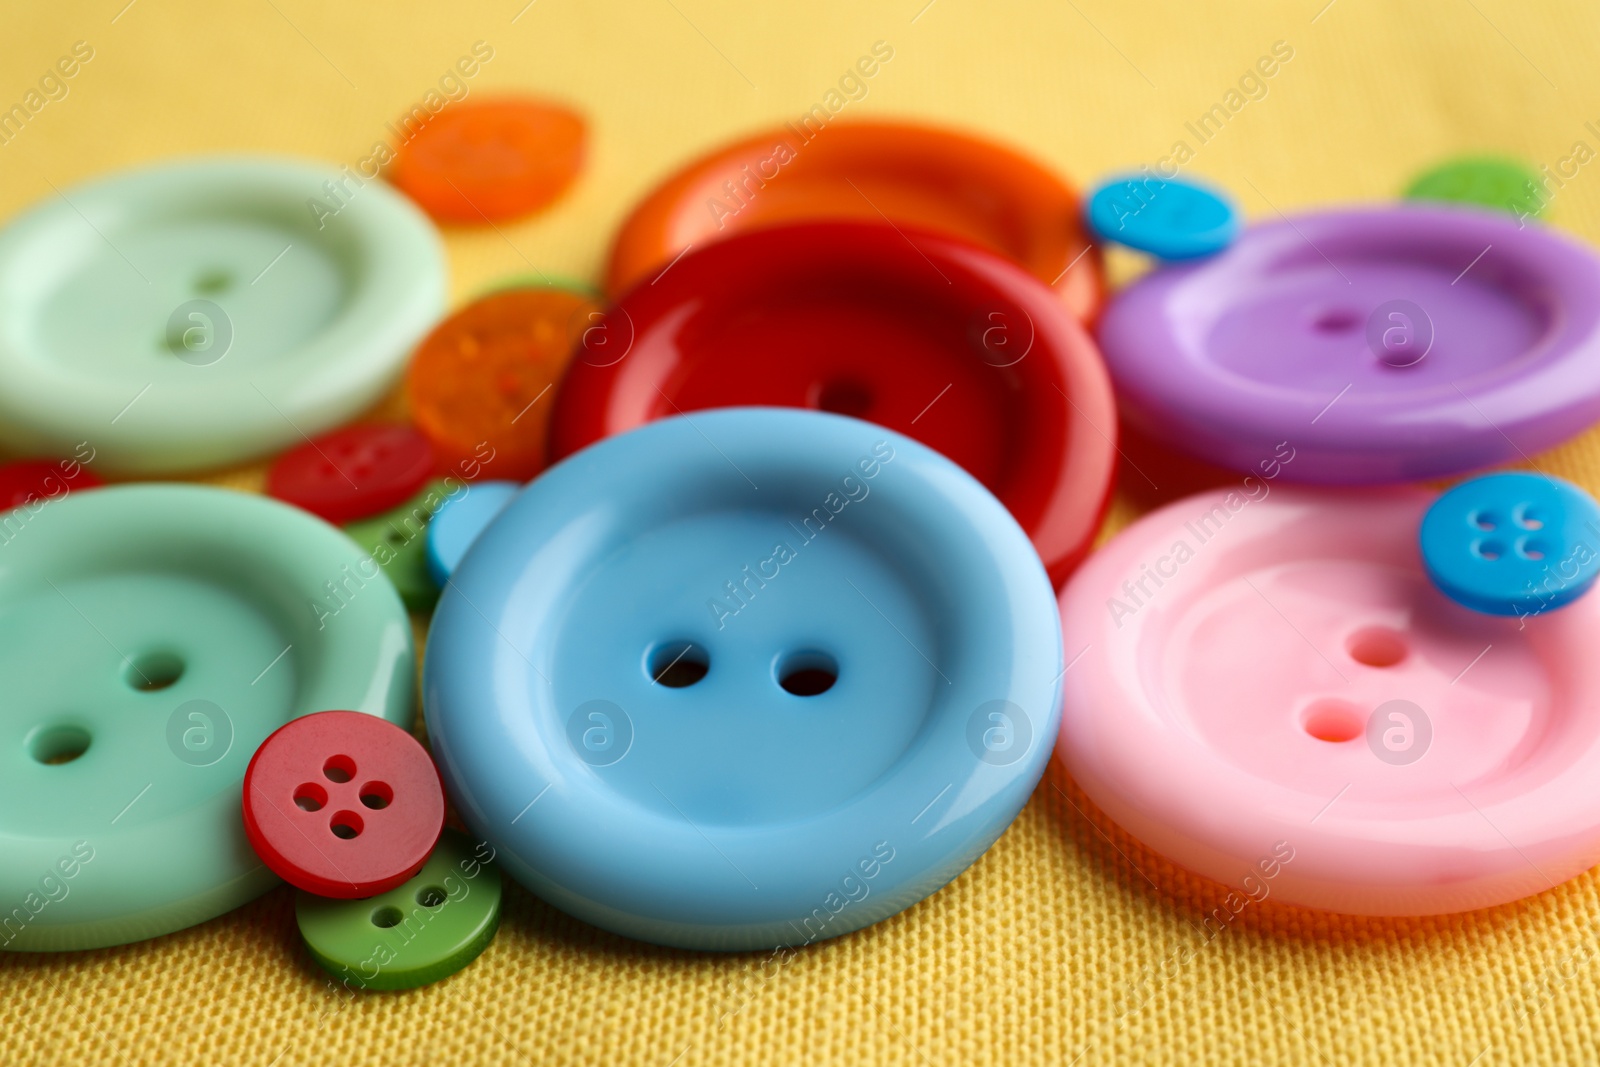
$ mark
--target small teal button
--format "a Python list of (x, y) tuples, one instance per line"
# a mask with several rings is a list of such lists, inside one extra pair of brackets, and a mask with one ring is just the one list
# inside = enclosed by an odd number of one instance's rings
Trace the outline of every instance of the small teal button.
[(516, 880), (570, 914), (622, 935), (685, 948), (735, 950), (801, 945), (873, 924), (933, 893), (978, 858), (1011, 823), (1042, 775), (1058, 730), (1063, 660), (1058, 611), (1049, 580), (1027, 537), (1000, 502), (955, 463), (902, 435), (856, 419), (806, 410), (732, 407), (658, 421), (576, 453), (529, 484), (483, 530), (442, 593), (427, 645), (423, 701), (434, 754), (458, 811)]
[(1464, 606), (1486, 614), (1528, 616), (1561, 607), (1585, 593), (1600, 576), (1600, 508), (1589, 494), (1567, 481), (1529, 473), (1513, 472), (1489, 475), (1464, 482), (1440, 496), (1429, 509), (1420, 525), (1420, 546), (1427, 573), (1442, 593)]
[(1110, 180), (1096, 188), (1089, 198), (1085, 220), (1097, 239), (1121, 244), (1164, 260), (1184, 260), (1218, 253), (1234, 241), (1240, 227), (1239, 215), (1231, 200), (1220, 192), (1192, 182), (1161, 178), (1148, 174), (1133, 174)]
[(479, 534), (523, 487), (522, 483), (507, 481), (485, 481), (468, 485), (465, 492), (455, 498), (447, 498), (435, 512), (427, 528), (426, 541), (427, 569), (435, 584), (442, 588)]

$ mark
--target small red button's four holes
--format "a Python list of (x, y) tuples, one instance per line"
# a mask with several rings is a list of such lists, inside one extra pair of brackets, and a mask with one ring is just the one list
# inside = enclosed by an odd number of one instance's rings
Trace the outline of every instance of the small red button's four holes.
[(1500, 542), (1492, 540), (1482, 540), (1473, 543), (1473, 549), (1477, 555), (1486, 560), (1492, 561), (1500, 559), (1505, 551), (1504, 547)]
[(355, 776), (356, 766), (353, 759), (345, 755), (335, 755), (326, 760), (323, 769), (324, 775), (331, 781), (338, 783), (344, 783), (349, 781)]
[(360, 835), (364, 827), (363, 820), (358, 814), (348, 811), (340, 811), (334, 815), (330, 821), (330, 829), (334, 836), (346, 840), (354, 839)]
[(294, 804), (301, 809), (308, 812), (314, 812), (323, 808), (327, 802), (327, 794), (325, 789), (317, 783), (308, 782), (303, 784), (296, 789), (293, 795)]
[(361, 787), (359, 793), (360, 802), (369, 809), (378, 810), (384, 809), (393, 802), (393, 792), (390, 786), (382, 782), (369, 782)]
[(391, 905), (387, 905), (374, 910), (370, 918), (373, 926), (383, 929), (389, 929), (399, 925), (405, 919), (401, 909)]
[(1330, 743), (1343, 743), (1359, 737), (1364, 731), (1364, 719), (1360, 709), (1348, 701), (1329, 698), (1314, 702), (1307, 710), (1303, 723), (1304, 728), (1311, 737)]
[(1346, 647), (1353, 660), (1368, 666), (1383, 668), (1394, 666), (1404, 660), (1409, 651), (1401, 634), (1389, 628), (1373, 626), (1357, 631), (1349, 637)]
[(428, 886), (419, 890), (416, 895), (417, 902), (422, 906), (430, 909), (437, 908), (443, 905), (447, 898), (447, 892), (440, 886)]

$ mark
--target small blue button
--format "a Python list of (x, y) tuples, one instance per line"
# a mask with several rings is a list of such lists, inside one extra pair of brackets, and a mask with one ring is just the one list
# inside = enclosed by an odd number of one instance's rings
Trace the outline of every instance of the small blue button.
[(523, 487), (522, 483), (507, 481), (487, 481), (470, 484), (463, 495), (446, 499), (430, 520), (426, 535), (426, 558), (428, 570), (436, 585), (444, 587), (457, 566), (479, 534)]
[(625, 936), (693, 949), (752, 950), (826, 939), (876, 922), (934, 892), (979, 857), (1016, 816), (1042, 775), (1059, 728), (1062, 652), (1058, 612), (1048, 576), (1018, 524), (986, 489), (951, 461), (904, 436), (855, 419), (806, 410), (729, 408), (658, 421), (575, 454), (534, 480), (483, 530), (441, 597), (425, 655), (425, 711), (433, 750), (458, 811), (519, 882), (574, 916)]
[(1089, 198), (1085, 216), (1089, 227), (1099, 240), (1118, 243), (1165, 260), (1184, 260), (1218, 253), (1231, 244), (1240, 229), (1239, 215), (1231, 200), (1218, 191), (1190, 182), (1142, 173), (1115, 178), (1097, 187)]
[(1600, 575), (1600, 506), (1583, 490), (1564, 480), (1529, 473), (1513, 472), (1489, 475), (1464, 482), (1440, 496), (1427, 511), (1420, 526), (1420, 547), (1428, 576), (1447, 597), (1475, 611), (1502, 616), (1531, 616), (1563, 606), (1587, 591)]

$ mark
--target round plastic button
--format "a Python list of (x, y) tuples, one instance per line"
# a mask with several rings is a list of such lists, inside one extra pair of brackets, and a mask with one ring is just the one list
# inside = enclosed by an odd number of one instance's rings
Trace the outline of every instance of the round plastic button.
[(489, 481), (474, 484), (468, 492), (445, 504), (435, 516), (429, 527), (426, 542), (427, 569), (433, 581), (441, 587), (447, 583), (468, 549), (479, 534), (523, 487), (522, 483)]
[(408, 611), (421, 612), (431, 609), (438, 597), (438, 584), (430, 577), (426, 549), (429, 527), (437, 512), (466, 490), (458, 483), (452, 488), (448, 481), (437, 481), (430, 484), (413, 499), (385, 514), (345, 526), (344, 530), (394, 585)]
[(0, 512), (26, 505), (39, 505), (56, 500), (71, 492), (100, 487), (105, 483), (73, 458), (59, 461), (45, 460), (20, 461), (0, 466)]
[(832, 123), (819, 133), (788, 126), (738, 142), (695, 161), (664, 182), (636, 208), (619, 231), (610, 255), (606, 287), (614, 297), (640, 282), (652, 281), (681, 254), (723, 237), (771, 225), (823, 219), (881, 221), (963, 237), (1015, 263), (1058, 291), (1073, 314), (1086, 324), (1097, 316), (1106, 291), (1100, 255), (1083, 230), (1078, 196), (1059, 177), (1030, 158), (996, 144), (946, 130), (894, 123)]
[(390, 178), (434, 218), (444, 222), (481, 223), (517, 218), (549, 205), (572, 183), (582, 168), (586, 135), (584, 120), (572, 110), (545, 102), (513, 98), (457, 104), (438, 114), (398, 150)]
[(0, 231), (0, 319), (11, 324), (0, 339), (0, 446), (40, 455), (71, 455), (91, 427), (97, 472), (152, 474), (218, 467), (287, 447), (354, 417), (389, 390), (412, 346), (443, 310), (444, 253), (433, 227), (413, 206), (380, 183), (297, 161), (226, 159), (193, 160), (130, 171), (73, 188), (18, 218)]
[(1127, 830), (1174, 861), (1249, 896), (1359, 915), (1433, 914), (1488, 907), (1547, 889), (1600, 863), (1600, 795), (1592, 786), (1600, 748), (1600, 661), (1592, 653), (1600, 597), (1523, 620), (1485, 616), (1453, 603), (1433, 588), (1418, 557), (1415, 530), (1433, 497), (1414, 489), (1350, 495), (1281, 487), (1269, 493), (1258, 485), (1185, 498), (1138, 521), (1089, 559), (1060, 596), (1065, 650), (1080, 658), (1066, 675), (1059, 758), (1094, 802)]
[(1446, 162), (1424, 173), (1414, 180), (1403, 195), (1408, 199), (1441, 201), (1471, 204), (1509, 212), (1521, 218), (1538, 215), (1544, 207), (1539, 176), (1530, 168), (1519, 161), (1493, 157), (1470, 157)]
[(464, 968), (481, 954), (497, 933), (501, 907), (501, 878), (492, 848), (484, 843), (475, 844), (457, 831), (446, 828), (434, 852), (417, 874), (399, 887), (367, 900), (336, 900), (299, 892), (295, 903), (299, 929), (312, 958), (349, 988), (390, 990), (414, 988), (440, 980)]
[(240, 786), (251, 754), (268, 734), (296, 716), (338, 704), (409, 725), (414, 701), (414, 665), (410, 622), (387, 583), (346, 584), (342, 603), (332, 599), (324, 584), (354, 570), (359, 556), (351, 541), (305, 513), (261, 497), (202, 487), (135, 484), (73, 494), (33, 513), (5, 546), (0, 582), (0, 673), (6, 693), (0, 715), (0, 899), (11, 902), (0, 925), (0, 944), (15, 950), (93, 949), (165, 934), (226, 913), (277, 883), (250, 850), (240, 816)]
[(1020, 811), (1044, 769), (1058, 716), (1059, 632), (1050, 583), (1021, 530), (992, 496), (948, 460), (894, 432), (852, 419), (788, 409), (730, 409), (665, 420), (603, 442), (554, 467), (517, 496), (480, 536), (442, 594), (427, 647), (424, 690), (429, 733), (452, 799), (471, 829), (496, 847), (504, 870), (559, 908), (622, 935), (692, 948), (740, 950), (828, 938), (881, 920), (936, 890), (977, 858)]
[(1428, 575), (1443, 593), (1464, 606), (1489, 614), (1525, 616), (1559, 608), (1587, 592), (1600, 575), (1600, 507), (1585, 491), (1563, 480), (1518, 471), (1475, 478), (1444, 493), (1429, 509), (1420, 526), (1420, 549)]
[(1297, 453), (1283, 476), (1296, 481), (1349, 484), (1406, 481), (1451, 475), (1515, 460), (1556, 444), (1600, 420), (1600, 259), (1589, 249), (1545, 227), (1524, 227), (1502, 214), (1457, 207), (1413, 204), (1315, 214), (1250, 228), (1224, 253), (1200, 263), (1158, 269), (1119, 293), (1103, 317), (1098, 335), (1127, 422), (1148, 437), (1226, 468), (1250, 471), (1285, 447)]
[(321, 896), (343, 899), (369, 897), (394, 888), (414, 875), (426, 861), (443, 828), (444, 804), (440, 779), (429, 755), (408, 731), (371, 716), (349, 711), (328, 711), (292, 720), (268, 737), (251, 759), (243, 781), (243, 812), (248, 841), (265, 864), (288, 883)]
[(559, 390), (549, 438), (555, 460), (604, 437), (658, 418), (711, 407), (763, 404), (816, 408), (869, 420), (915, 437), (962, 465), (1000, 498), (1030, 535), (1053, 580), (1060, 583), (1087, 551), (1109, 497), (1115, 466), (1116, 414), (1110, 388), (1095, 346), (1049, 290), (1009, 263), (956, 238), (863, 223), (817, 223), (744, 233), (689, 254), (653, 284), (636, 288), (587, 333)]
[(267, 474), (267, 491), (272, 495), (334, 523), (347, 523), (394, 507), (418, 492), (434, 470), (434, 458), (428, 440), (407, 424), (371, 424), (346, 427), (309, 441), (278, 458)]
[[(514, 289), (487, 296), (464, 307), (436, 327), (418, 349), (408, 374), (407, 389), (413, 417), (432, 443), (442, 463), (482, 463), (494, 478), (528, 480), (543, 469), (553, 392), (576, 345), (584, 342), (601, 318), (598, 306), (586, 296), (563, 289)], [(594, 337), (595, 352), (605, 349), (606, 337)]]
[(1240, 223), (1237, 209), (1224, 194), (1194, 182), (1137, 174), (1111, 179), (1092, 191), (1087, 203), (1086, 219), (1091, 232), (1100, 240), (1114, 242), (1168, 260), (1184, 260), (1215, 254), (1228, 246), (1237, 235)]

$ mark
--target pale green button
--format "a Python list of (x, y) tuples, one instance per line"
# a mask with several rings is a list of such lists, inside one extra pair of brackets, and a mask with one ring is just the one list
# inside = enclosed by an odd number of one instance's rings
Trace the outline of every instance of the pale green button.
[(16, 950), (87, 949), (135, 941), (203, 922), (255, 897), (278, 882), (248, 845), (241, 818), (242, 777), (253, 752), (272, 731), (294, 717), (328, 709), (364, 710), (408, 727), (414, 714), (414, 656), (409, 619), (389, 582), (359, 579), (360, 550), (340, 532), (304, 512), (261, 497), (197, 486), (131, 485), (86, 491), (0, 518), (0, 846), (0, 947)]
[(297, 894), (296, 911), (300, 931), (313, 958), (348, 989), (392, 990), (412, 988), (436, 981), (462, 969), (484, 950), (497, 932), (501, 909), (502, 883), (493, 848), (483, 842), (475, 843), (458, 831), (446, 828), (434, 852), (418, 874), (398, 888), (374, 897), (356, 900), (325, 899), (302, 891)]
[(156, 474), (215, 467), (270, 453), (340, 424), (367, 408), (393, 385), (417, 340), (435, 323), (444, 306), (446, 267), (439, 235), (419, 210), (380, 181), (358, 182), (325, 166), (283, 159), (205, 158), (118, 173), (56, 194), (0, 230), (0, 445), (22, 454), (71, 455), (81, 441), (93, 448), (98, 472)]

